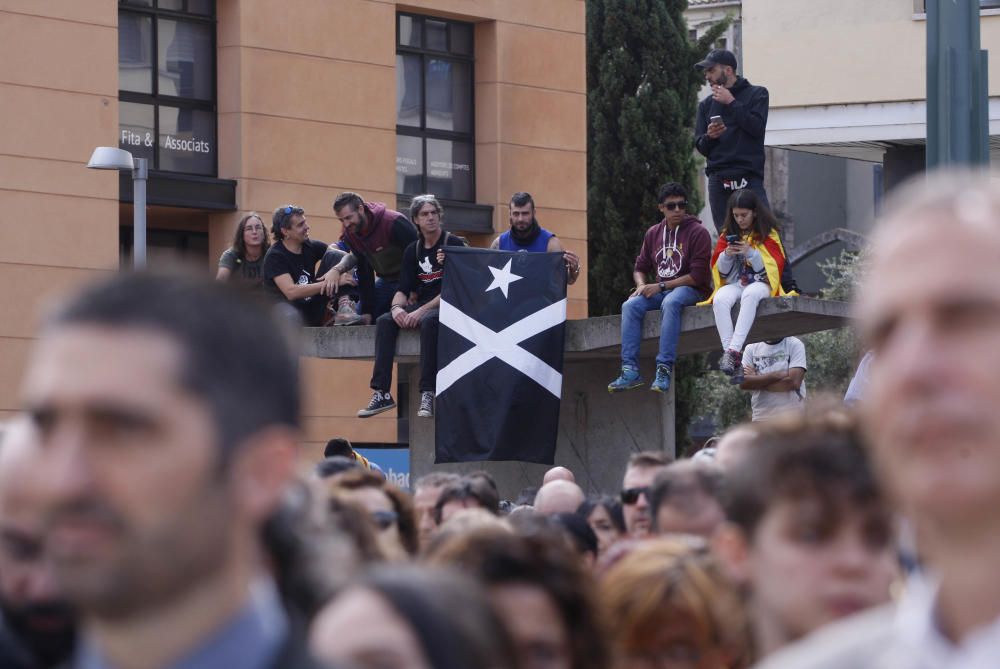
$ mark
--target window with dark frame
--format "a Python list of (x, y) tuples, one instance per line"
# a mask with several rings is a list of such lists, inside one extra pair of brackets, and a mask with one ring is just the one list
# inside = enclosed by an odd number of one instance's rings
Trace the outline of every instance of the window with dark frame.
[(396, 191), (401, 195), (432, 193), (442, 199), (466, 202), (475, 202), (473, 48), (473, 24), (427, 16), (399, 13), (397, 19), (396, 93), (397, 117)]
[(136, 156), (148, 159), (150, 169), (176, 173), (209, 176), (217, 175), (216, 48), (215, 0), (119, 0), (119, 146)]

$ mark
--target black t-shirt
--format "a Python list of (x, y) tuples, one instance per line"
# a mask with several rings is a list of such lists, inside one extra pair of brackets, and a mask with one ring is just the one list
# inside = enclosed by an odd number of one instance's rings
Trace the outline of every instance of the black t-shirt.
[[(302, 252), (298, 254), (290, 252), (280, 241), (270, 247), (264, 259), (264, 284), (269, 293), (279, 300), (286, 300), (285, 296), (277, 286), (274, 279), (284, 274), (289, 274), (295, 284), (308, 284), (316, 281), (316, 275), (317, 264), (322, 258), (327, 249), (327, 244), (314, 240), (307, 240), (303, 245)], [(308, 311), (310, 302), (318, 297), (316, 295), (289, 302), (304, 313)]]
[(403, 256), (398, 290), (408, 297), (412, 291), (417, 294), (417, 304), (423, 304), (440, 295), (443, 266), (437, 262), (437, 252), (445, 241), (447, 246), (467, 246), (463, 238), (443, 232), (437, 243), (431, 248), (425, 248), (422, 241), (418, 239), (410, 244), (406, 249)]

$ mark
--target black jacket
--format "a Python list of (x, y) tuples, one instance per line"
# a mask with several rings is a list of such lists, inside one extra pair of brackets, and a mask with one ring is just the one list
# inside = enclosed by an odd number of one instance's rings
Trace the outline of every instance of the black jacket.
[[(710, 95), (699, 103), (695, 129), (695, 145), (698, 151), (707, 158), (706, 174), (724, 177), (735, 177), (750, 174), (763, 178), (764, 160), (764, 139), (769, 107), (769, 94), (765, 87), (751, 85), (745, 78), (739, 77), (730, 90), (735, 99), (730, 105), (716, 103)], [(719, 139), (710, 139), (706, 134), (709, 118), (716, 115), (721, 116), (727, 129)]]

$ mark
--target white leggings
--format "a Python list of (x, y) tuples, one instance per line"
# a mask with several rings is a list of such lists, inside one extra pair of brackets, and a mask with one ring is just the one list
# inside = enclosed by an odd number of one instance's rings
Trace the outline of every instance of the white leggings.
[[(726, 284), (717, 291), (713, 299), (713, 306), (715, 321), (722, 345), (723, 350), (732, 349), (741, 352), (753, 323), (759, 302), (772, 294), (769, 284), (764, 282), (754, 282), (744, 286), (738, 283)], [(740, 308), (734, 331), (731, 309), (739, 300)]]

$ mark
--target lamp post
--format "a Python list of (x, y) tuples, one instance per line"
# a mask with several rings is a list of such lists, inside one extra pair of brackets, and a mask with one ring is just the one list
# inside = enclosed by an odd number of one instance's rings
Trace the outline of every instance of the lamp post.
[(133, 182), (133, 233), (134, 237), (133, 246), (133, 267), (140, 270), (146, 266), (146, 188), (148, 176), (148, 162), (146, 158), (136, 158), (128, 151), (113, 147), (96, 147), (87, 166), (87, 168), (109, 170), (131, 170)]

